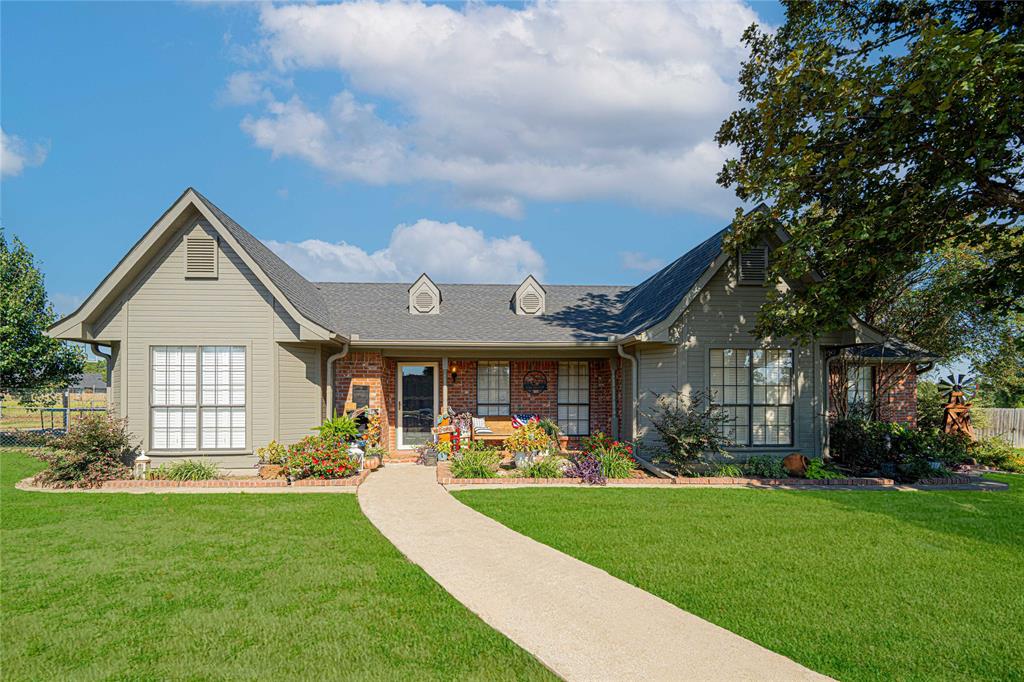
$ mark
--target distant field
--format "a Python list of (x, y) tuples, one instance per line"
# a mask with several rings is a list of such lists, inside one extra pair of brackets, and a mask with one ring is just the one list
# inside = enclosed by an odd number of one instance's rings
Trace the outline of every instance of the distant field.
[[(55, 395), (32, 405), (25, 405), (12, 396), (4, 396), (0, 407), (0, 431), (8, 431), (16, 429), (44, 429), (61, 428), (63, 424), (62, 399), (60, 395)], [(105, 393), (86, 393), (84, 394), (72, 394), (69, 398), (69, 408), (107, 408), (107, 397)]]

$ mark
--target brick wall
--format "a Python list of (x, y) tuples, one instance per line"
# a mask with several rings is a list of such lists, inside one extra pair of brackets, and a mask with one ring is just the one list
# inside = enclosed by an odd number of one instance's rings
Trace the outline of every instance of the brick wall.
[(590, 360), (589, 373), (590, 399), (590, 434), (600, 431), (610, 435), (615, 433), (612, 427), (611, 380), (611, 366), (609, 360), (605, 359)]
[(902, 423), (912, 427), (916, 427), (916, 392), (917, 376), (912, 366), (896, 366), (876, 369), (876, 384), (878, 411), (879, 418), (885, 421)]
[[(557, 387), (558, 361), (550, 360), (513, 360), (510, 364), (510, 396), (512, 413), (525, 413), (536, 414), (543, 418), (557, 420)], [(547, 377), (547, 390), (535, 395), (526, 392), (523, 388), (523, 378), (529, 371), (539, 371)]]
[(392, 449), (394, 442), (394, 362), (385, 358), (378, 352), (350, 352), (347, 356), (335, 362), (334, 383), (334, 408), (339, 414), (343, 411), (345, 403), (352, 400), (352, 387), (360, 385), (369, 387), (369, 406), (382, 411), (382, 430), (384, 441), (383, 446)]
[(468, 412), (476, 414), (477, 398), (477, 360), (449, 359), (449, 372), (456, 367), (458, 377), (455, 383), (451, 383), (449, 377), (448, 393), (449, 405), (458, 413)]

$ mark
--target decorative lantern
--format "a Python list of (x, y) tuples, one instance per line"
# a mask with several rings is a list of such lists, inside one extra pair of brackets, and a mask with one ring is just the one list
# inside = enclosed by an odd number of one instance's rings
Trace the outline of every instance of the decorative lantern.
[(144, 451), (141, 451), (139, 456), (135, 458), (133, 474), (136, 479), (144, 480), (148, 471), (151, 460), (145, 453)]

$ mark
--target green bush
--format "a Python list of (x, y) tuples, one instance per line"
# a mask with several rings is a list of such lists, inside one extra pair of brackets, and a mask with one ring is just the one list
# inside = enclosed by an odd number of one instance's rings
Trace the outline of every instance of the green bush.
[(48, 446), (55, 450), (39, 450), (37, 457), (48, 464), (47, 468), (35, 477), (37, 484), (55, 487), (95, 487), (108, 480), (131, 478), (130, 461), (133, 457), (135, 444), (127, 428), (127, 421), (104, 414), (90, 414), (75, 422), (65, 435), (48, 440)]
[(941, 427), (944, 411), (945, 400), (936, 383), (923, 380), (917, 382), (916, 397), (916, 411), (918, 427), (935, 428)]
[(148, 472), (147, 478), (153, 480), (195, 481), (215, 479), (219, 477), (219, 469), (211, 463), (194, 460), (184, 460), (168, 464), (164, 464)]
[(340, 440), (345, 442), (349, 442), (355, 440), (359, 434), (358, 426), (354, 419), (346, 415), (338, 415), (331, 419), (325, 420), (322, 425), (314, 429), (320, 437), (331, 441)]
[(997, 437), (993, 437), (980, 440), (973, 444), (969, 450), (970, 454), (979, 465), (1016, 473), (1024, 473), (1024, 451), (1014, 448), (1004, 439)]
[(524, 469), (523, 473), (526, 477), (533, 478), (562, 478), (565, 461), (562, 457), (552, 456), (548, 456), (540, 459), (531, 464)]
[(804, 475), (808, 479), (831, 479), (846, 478), (847, 476), (842, 472), (829, 465), (825, 464), (822, 459), (811, 459)]
[(723, 435), (723, 428), (730, 418), (720, 407), (714, 405), (709, 394), (701, 391), (689, 393), (656, 394), (654, 411), (649, 414), (643, 413), (651, 422), (667, 450), (665, 457), (683, 475), (696, 473), (705, 469), (709, 461), (715, 457), (727, 455), (725, 447), (733, 443)]
[(496, 470), (501, 458), (499, 451), (493, 448), (474, 447), (472, 448), (463, 448), (450, 459), (450, 466), (453, 478), (492, 478), (497, 476)]
[(740, 464), (740, 468), (745, 476), (753, 477), (772, 478), (787, 478), (790, 476), (783, 466), (781, 459), (772, 456), (763, 455), (759, 456), (752, 456)]
[(597, 448), (590, 453), (599, 462), (602, 474), (605, 478), (614, 479), (629, 478), (632, 471), (636, 469), (636, 461), (632, 456), (632, 445), (614, 440), (611, 444)]
[(287, 475), (293, 479), (315, 478), (324, 479), (334, 479), (346, 477), (357, 473), (360, 463), (348, 453), (348, 443), (343, 439), (318, 436), (308, 436), (289, 447), (287, 461), (285, 468)]
[(259, 459), (259, 464), (264, 465), (273, 465), (282, 466), (286, 463), (288, 450), (287, 446), (275, 440), (273, 440), (265, 446), (257, 449), (256, 454)]
[(721, 464), (713, 468), (710, 475), (716, 477), (724, 477), (737, 478), (744, 477), (744, 472), (740, 466), (733, 464)]
[(910, 429), (901, 424), (853, 419), (843, 419), (832, 422), (830, 433), (831, 454), (838, 465), (856, 475), (870, 475), (892, 473), (902, 481), (915, 481), (923, 475), (933, 476), (935, 471), (930, 462), (935, 461), (945, 468), (955, 467), (963, 463), (970, 455), (968, 448), (969, 442), (962, 436), (947, 434), (937, 428)]

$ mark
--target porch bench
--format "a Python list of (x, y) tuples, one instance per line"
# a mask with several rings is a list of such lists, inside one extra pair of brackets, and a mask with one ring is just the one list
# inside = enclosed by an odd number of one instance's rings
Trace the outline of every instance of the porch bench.
[(471, 435), (471, 439), (489, 442), (501, 442), (508, 438), (513, 432), (512, 422), (510, 416), (485, 416), (484, 423), (491, 433), (481, 433), (474, 429)]

